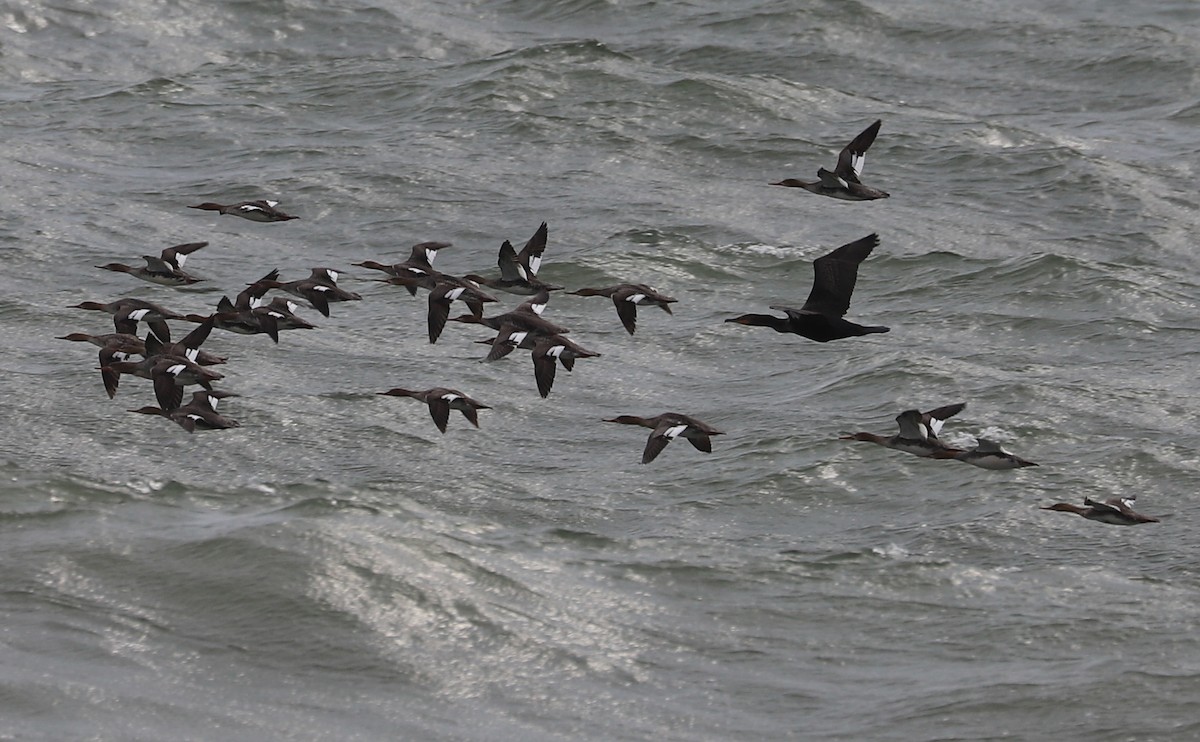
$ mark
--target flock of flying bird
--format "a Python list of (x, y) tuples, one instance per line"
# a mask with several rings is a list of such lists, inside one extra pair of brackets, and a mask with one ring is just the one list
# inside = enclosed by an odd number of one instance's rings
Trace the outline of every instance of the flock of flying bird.
[[(180, 314), (139, 298), (124, 298), (108, 303), (89, 301), (75, 306), (112, 314), (116, 332), (98, 335), (76, 332), (61, 338), (98, 345), (101, 377), (109, 398), (115, 397), (122, 374), (151, 380), (158, 406), (146, 406), (130, 411), (165, 417), (188, 431), (237, 427), (238, 423), (217, 411), (219, 400), (238, 395), (212, 387), (224, 375), (211, 369), (227, 360), (200, 348), (214, 328), (241, 334), (266, 334), (278, 344), (280, 331), (315, 327), (295, 313), (299, 305), (285, 297), (265, 298), (274, 289), (302, 299), (326, 317), (332, 303), (362, 299), (338, 285), (339, 271), (324, 267), (312, 269), (309, 278), (282, 282), (276, 269), (246, 287), (233, 301), (223, 296), (211, 314)], [(499, 277), (468, 274), (458, 278), (433, 269), (434, 258), (449, 242), (424, 242), (413, 246), (408, 260), (392, 264), (368, 260), (353, 265), (384, 273), (383, 282), (405, 288), (414, 297), (421, 288), (428, 292), (427, 334), (431, 343), (438, 341), (448, 321), (482, 325), (494, 331), (485, 361), (496, 361), (519, 348), (531, 351), (536, 385), (542, 398), (549, 396), (559, 364), (571, 372), (577, 360), (600, 356), (567, 338), (568, 329), (542, 317), (552, 292), (564, 289), (537, 278), (549, 230), (544, 222), (519, 252), (506, 239), (499, 250)], [(771, 306), (785, 315), (745, 314), (725, 321), (742, 325), (764, 327), (822, 342), (888, 332), (889, 327), (860, 325), (845, 319), (860, 265), (880, 242), (873, 233), (814, 260), (814, 283), (803, 306)], [(966, 408), (963, 402), (923, 412), (908, 409), (897, 416), (898, 433), (888, 436), (865, 432), (842, 435), (842, 439), (869, 442), (923, 458), (956, 460), (989, 470), (1038, 466), (982, 438), (971, 451), (951, 447), (937, 438), (944, 422)], [(819, 168), (816, 181), (786, 179), (770, 185), (800, 188), (820, 195), (853, 202), (887, 198), (889, 194), (860, 182), (866, 152), (879, 132), (882, 120), (876, 120), (841, 150), (834, 171)], [(650, 417), (620, 415), (604, 421), (650, 428), (641, 463), (652, 462), (671, 441), (681, 437), (703, 452), (712, 452), (711, 438), (723, 432), (687, 414), (667, 412)], [(205, 241), (169, 247), (158, 256), (144, 256), (144, 267), (110, 263), (99, 267), (165, 286), (188, 286), (200, 280), (183, 270), (187, 257), (207, 245)], [(644, 284), (627, 283), (565, 292), (573, 295), (609, 297), (626, 332), (635, 333), (638, 306), (657, 306), (669, 314), (675, 300)], [(462, 391), (446, 387), (418, 390), (396, 387), (377, 394), (412, 398), (425, 403), (438, 429), (445, 434), (451, 410), (457, 410), (477, 428), (478, 411), (491, 408)], [(1126, 526), (1159, 520), (1132, 510), (1133, 495), (1100, 501), (1085, 498), (1083, 506), (1059, 502), (1042, 509), (1073, 513), (1101, 522)], [(225, 205), (209, 202), (190, 207), (260, 222), (281, 222), (299, 218), (280, 211), (274, 201), (256, 200)], [(498, 301), (487, 289), (529, 297), (513, 311), (485, 317), (484, 305)], [(168, 321), (187, 321), (198, 325), (181, 340), (172, 343)], [(454, 301), (465, 303), (470, 313), (450, 318)], [(184, 404), (184, 386), (200, 386)], [(136, 334), (139, 321), (148, 327), (144, 340)]]

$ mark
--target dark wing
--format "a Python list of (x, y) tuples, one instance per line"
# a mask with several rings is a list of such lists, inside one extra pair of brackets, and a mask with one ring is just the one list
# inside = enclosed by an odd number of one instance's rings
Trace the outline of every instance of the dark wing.
[(174, 374), (166, 371), (160, 371), (153, 374), (153, 385), (156, 398), (161, 409), (169, 411), (177, 409), (181, 404), (184, 390), (176, 383)]
[(469, 405), (461, 408), (460, 410), (464, 416), (473, 426), (477, 428), (479, 427), (478, 418), (478, 413), (475, 407)]
[(654, 430), (649, 437), (643, 453), (642, 463), (645, 464), (652, 461), (658, 456), (671, 440), (665, 433), (668, 428), (672, 427), (669, 423), (665, 423)]
[(329, 289), (318, 284), (305, 291), (304, 295), (313, 307), (326, 317), (330, 316), (329, 302), (326, 293), (323, 289)]
[(267, 335), (277, 344), (279, 341), (279, 329), (278, 322), (275, 316), (269, 311), (258, 311), (252, 315), (257, 323), (260, 330)]
[(116, 332), (127, 334), (137, 334), (137, 320), (133, 319), (129, 316), (133, 309), (129, 307), (125, 307), (112, 316)]
[(705, 453), (711, 453), (712, 449), (710, 437), (706, 435), (700, 436), (694, 435), (687, 438), (688, 441), (698, 450)]
[(517, 263), (525, 269), (526, 275), (522, 277), (528, 279), (536, 276), (542, 260), (542, 255), (547, 245), (548, 229), (546, 222), (542, 222), (537, 231), (524, 246), (517, 256)]
[(435, 343), (444, 329), (450, 310), (451, 301), (447, 296), (447, 292), (455, 287), (449, 284), (439, 284), (428, 296), (428, 335), (430, 343)]
[(145, 357), (148, 358), (162, 354), (164, 349), (165, 344), (160, 341), (152, 334), (147, 334), (144, 344), (145, 352)]
[(940, 407), (922, 414), (921, 420), (926, 426), (929, 432), (928, 438), (936, 440), (944, 421), (962, 411), (965, 407), (967, 403), (958, 403)]
[(169, 327), (164, 320), (150, 320), (146, 322), (150, 332), (165, 344), (170, 343), (170, 332)]
[(500, 327), (497, 335), (491, 344), (491, 348), (484, 361), (495, 361), (508, 355), (515, 349), (526, 336), (526, 332), (518, 329), (509, 324), (505, 324)]
[(501, 272), (502, 279), (506, 281), (518, 281), (525, 280), (528, 276), (522, 275), (524, 271), (523, 267), (519, 264), (515, 249), (509, 241), (505, 240), (500, 249), (497, 264)]
[(556, 376), (556, 363), (554, 357), (546, 352), (549, 346), (539, 344), (532, 352), (536, 383), (541, 397), (546, 398), (550, 392)]
[(835, 174), (848, 182), (858, 183), (865, 159), (865, 153), (875, 139), (881, 126), (881, 120), (877, 120), (857, 136), (840, 152), (837, 165), (835, 169)]
[(446, 433), (450, 409), (449, 402), (440, 396), (428, 395), (427, 403), (431, 416), (438, 428), (442, 433)]
[(196, 422), (195, 418), (187, 414), (175, 414), (168, 417), (178, 424), (188, 433), (193, 433), (196, 428)]
[(180, 343), (186, 350), (191, 351), (198, 349), (208, 338), (214, 326), (214, 318), (210, 316), (181, 340)]
[[(251, 309), (255, 304), (255, 300), (261, 299), (267, 292), (270, 289), (262, 284), (265, 282), (272, 282), (277, 281), (279, 277), (279, 273), (278, 269), (274, 269), (257, 281), (251, 284), (244, 290), (238, 294), (233, 306), (239, 309)], [(219, 311), (226, 311), (219, 308)]]
[(101, 348), (98, 354), (102, 380), (109, 398), (114, 398), (119, 385), (120, 373), (108, 368), (112, 362), (130, 360), (130, 354), (120, 350), (115, 346), (108, 345)]
[(161, 252), (161, 260), (173, 267), (175, 271), (179, 271), (185, 263), (188, 255), (208, 245), (208, 242), (198, 242), (194, 243), (188, 243), (167, 248)]
[(397, 269), (397, 267), (406, 268), (414, 266), (426, 268), (432, 272), (432, 264), (436, 257), (438, 250), (451, 247), (451, 243), (445, 242), (430, 241), (416, 244), (412, 247), (408, 261), (392, 267)]
[(814, 285), (803, 307), (804, 311), (840, 317), (847, 312), (856, 282), (859, 265), (880, 242), (878, 235), (873, 233), (859, 240), (843, 245), (830, 253), (814, 260)]
[(637, 316), (637, 306), (635, 302), (630, 300), (631, 296), (640, 293), (637, 288), (630, 287), (614, 292), (612, 299), (621, 322), (628, 333), (632, 335), (635, 333)]
[(924, 413), (926, 417), (939, 420), (945, 420), (959, 413), (966, 407), (966, 403), (957, 403), (950, 405), (946, 405)]

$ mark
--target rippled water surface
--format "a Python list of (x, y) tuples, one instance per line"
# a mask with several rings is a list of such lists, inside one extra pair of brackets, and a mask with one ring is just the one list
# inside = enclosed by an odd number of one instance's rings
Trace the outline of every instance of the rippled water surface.
[[(16, 739), (658, 740), (1193, 739), (1200, 650), (1197, 421), (1197, 126), (1200, 122), (1200, 12), (1193, 2), (1104, 3), (498, 1), (463, 3), (269, 2), (14, 2), (0, 10), (1, 324), (8, 352), (1, 358), (0, 541), (5, 567), (0, 736)], [(134, 296), (200, 314), (275, 267), (289, 281), (320, 265), (338, 268), (363, 301), (298, 311), (320, 327), (271, 340), (216, 331), (204, 347), (229, 358), (220, 387), (240, 394), (221, 406), (241, 428), (189, 435), (167, 421), (125, 412), (155, 402), (149, 383), (127, 377), (111, 401), (99, 381), (95, 347), (55, 339), (72, 331), (111, 332), (109, 317), (71, 305)], [(493, 274), (500, 242), (524, 243), (543, 220), (550, 226), (542, 278), (570, 289), (643, 281), (678, 299), (671, 316), (648, 306), (629, 336), (608, 300), (556, 294), (545, 314), (600, 357), (581, 360), (540, 399), (526, 351), (483, 365), (485, 330), (452, 322), (436, 345), (426, 340), (425, 303), (352, 263), (402, 261), (414, 242), (443, 240), (439, 270)], [(806, 298), (816, 256), (875, 231), (882, 242), (862, 267), (848, 318), (892, 332), (823, 344), (723, 320)], [(891, 434), (898, 411), (967, 401), (942, 434), (953, 445), (991, 437), (1040, 467), (994, 472), (837, 439), (848, 430)], [(833, 166), (840, 148), (877, 117), (884, 121), (862, 177), (892, 198), (850, 204), (766, 184)], [(647, 430), (601, 422), (605, 417), (687, 412), (724, 431), (707, 455), (677, 441), (649, 466), (639, 464)], [(95, 268), (205, 239), (186, 267), (205, 281), (177, 290)], [(420, 402), (375, 394), (393, 387), (456, 387), (487, 403), (477, 431), (456, 411), (442, 436)], [(1162, 522), (1120, 529), (1037, 506), (1130, 494)], [(268, 197), (301, 219), (266, 225), (185, 207)], [(493, 313), (522, 301), (500, 293)]]

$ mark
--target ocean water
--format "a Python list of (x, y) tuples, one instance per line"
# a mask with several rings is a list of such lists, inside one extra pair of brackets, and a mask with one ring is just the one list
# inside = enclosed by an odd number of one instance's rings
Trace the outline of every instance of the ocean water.
[[(1, 324), (7, 352), (0, 360), (0, 547), (4, 561), (0, 738), (28, 740), (1188, 740), (1200, 736), (1194, 696), (1200, 674), (1199, 512), (1197, 166), (1200, 161), (1200, 6), (1181, 0), (1138, 3), (495, 0), (461, 3), (282, 0), (11, 2), (0, 8)], [(189, 435), (168, 421), (126, 412), (155, 402), (149, 384), (128, 378), (110, 401), (97, 377), (95, 348), (56, 336), (111, 331), (109, 317), (71, 305), (135, 296), (199, 314), (275, 267), (290, 281), (319, 266), (338, 268), (363, 301), (298, 311), (320, 327), (270, 339), (215, 332), (204, 348), (227, 356), (224, 410), (241, 428)], [(560, 373), (547, 400), (538, 396), (527, 351), (485, 365), (482, 329), (452, 322), (436, 345), (426, 341), (424, 293), (414, 298), (352, 262), (402, 260), (417, 241), (448, 240), (435, 265), (444, 272), (493, 274), (500, 242), (523, 244), (543, 220), (550, 226), (542, 278), (569, 288), (644, 281), (677, 298), (673, 315), (642, 307), (635, 336), (623, 331), (609, 300), (555, 294), (546, 315), (600, 355)], [(862, 267), (848, 318), (892, 332), (821, 344), (723, 320), (806, 298), (816, 256), (875, 231), (882, 243)], [(897, 412), (967, 401), (942, 437), (964, 447), (983, 435), (1041, 466), (991, 472), (837, 439), (845, 431), (893, 432)], [(809, 178), (876, 117), (884, 121), (862, 177), (892, 198), (852, 204), (767, 184), (788, 177)], [(710, 455), (677, 441), (650, 465), (639, 464), (647, 431), (601, 420), (673, 410), (721, 428)], [(186, 289), (162, 288), (95, 267), (203, 239), (186, 267), (206, 280)], [(442, 436), (420, 402), (376, 395), (392, 386), (458, 388), (488, 404), (477, 431), (456, 411)], [(1131, 494), (1162, 522), (1118, 529), (1038, 506)], [(270, 197), (300, 220), (263, 225), (186, 206)], [(498, 293), (500, 312), (522, 298)]]

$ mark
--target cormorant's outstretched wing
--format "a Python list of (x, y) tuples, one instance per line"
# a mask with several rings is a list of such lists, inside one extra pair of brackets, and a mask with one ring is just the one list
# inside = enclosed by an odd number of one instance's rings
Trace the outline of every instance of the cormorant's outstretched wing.
[(838, 248), (828, 254), (814, 260), (814, 285), (802, 309), (806, 311), (840, 317), (848, 311), (860, 264), (880, 242), (878, 234), (872, 233), (866, 237)]

